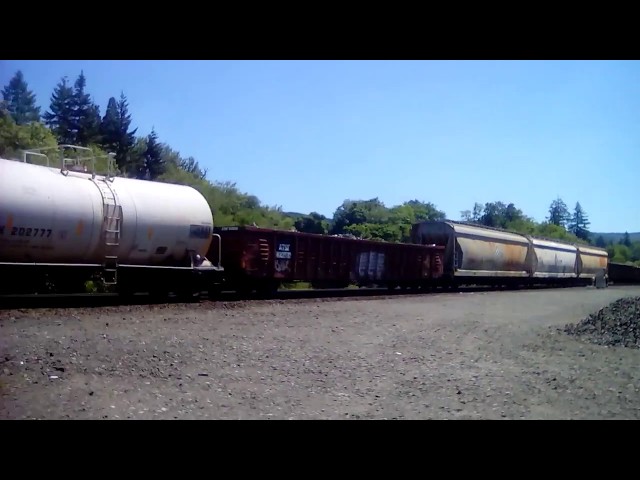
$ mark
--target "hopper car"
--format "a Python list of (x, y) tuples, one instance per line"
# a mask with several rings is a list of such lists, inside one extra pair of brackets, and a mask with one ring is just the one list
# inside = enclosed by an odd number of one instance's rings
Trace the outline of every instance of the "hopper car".
[[(101, 174), (96, 171), (97, 158), (86, 148), (63, 144), (52, 157), (36, 151), (26, 151), (22, 160), (0, 159), (0, 293), (84, 292), (86, 281), (92, 279), (123, 295), (141, 292), (163, 295), (172, 292), (192, 299), (204, 290), (214, 295), (221, 290), (268, 293), (289, 282), (309, 282), (313, 288), (345, 288), (349, 286), (424, 289), (462, 285), (529, 285), (533, 284), (584, 285), (608, 277), (608, 258), (605, 250), (544, 239), (458, 222), (421, 222), (412, 226), (410, 243), (395, 243), (250, 227), (214, 227), (212, 209), (199, 191), (187, 186), (115, 176), (113, 159), (109, 157)], [(38, 157), (41, 166), (27, 160)], [(73, 150), (72, 159), (64, 154)]]
[(464, 285), (543, 285), (574, 286), (606, 282), (608, 278), (608, 255), (605, 249), (588, 246), (571, 244), (555, 240), (542, 239), (494, 228), (453, 221), (430, 221), (413, 224), (411, 232), (412, 243), (423, 244), (436, 244), (445, 246), (443, 283), (451, 286)]

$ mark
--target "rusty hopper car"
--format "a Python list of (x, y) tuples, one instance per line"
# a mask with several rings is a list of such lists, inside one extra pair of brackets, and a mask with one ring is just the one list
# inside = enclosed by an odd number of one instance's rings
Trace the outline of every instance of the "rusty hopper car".
[(283, 283), (299, 281), (308, 282), (315, 288), (345, 288), (349, 285), (387, 287), (425, 287), (433, 284), (442, 274), (443, 247), (371, 241), (350, 238), (268, 229), (248, 227), (214, 227), (214, 238), (207, 256), (215, 263), (221, 263), (225, 269), (225, 290), (247, 292), (256, 290), (262, 293), (273, 291)]
[(450, 221), (416, 223), (412, 227), (412, 241), (419, 244), (430, 243), (445, 245), (444, 276), (443, 283), (454, 285), (530, 285), (534, 284), (575, 285), (592, 284), (601, 273), (606, 280), (608, 261), (607, 252), (602, 249), (580, 245), (574, 245), (559, 241), (541, 239), (499, 229)]
[(600, 248), (582, 245), (578, 245), (578, 271), (581, 277), (595, 277), (599, 272), (603, 272), (607, 273), (608, 269), (608, 254), (606, 250)]
[(530, 277), (530, 241), (522, 235), (447, 221), (448, 222), (421, 222), (412, 226), (412, 242), (420, 244), (436, 244), (445, 246), (444, 281), (453, 284), (500, 284), (509, 283), (509, 279), (513, 279), (520, 283), (520, 279)]

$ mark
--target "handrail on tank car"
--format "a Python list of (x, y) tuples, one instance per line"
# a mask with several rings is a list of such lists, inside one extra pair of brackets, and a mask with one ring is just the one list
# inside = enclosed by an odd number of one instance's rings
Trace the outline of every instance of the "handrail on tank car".
[[(51, 168), (51, 163), (49, 155), (40, 152), (48, 150), (58, 149), (60, 153), (60, 159), (61, 165), (60, 170), (63, 175), (68, 175), (69, 169), (65, 167), (67, 163), (73, 163), (79, 166), (81, 161), (91, 160), (91, 170), (92, 178), (96, 177), (96, 158), (98, 158), (91, 148), (76, 145), (66, 144), (60, 144), (55, 147), (47, 147), (28, 149), (23, 150), (23, 156), (22, 160), (25, 164), (29, 155), (42, 157), (46, 158), (46, 166)], [(116, 169), (114, 167), (115, 157), (115, 153), (111, 152), (106, 154), (107, 160), (107, 171), (105, 177), (110, 181), (114, 181)], [(64, 149), (81, 150), (90, 152), (90, 155), (85, 157), (69, 158), (64, 156)], [(89, 173), (85, 168), (84, 173)]]
[(23, 157), (22, 159), (23, 163), (27, 163), (27, 159), (28, 155), (43, 157), (46, 159), (46, 166), (48, 167), (50, 166), (50, 162), (49, 158), (46, 154), (40, 153), (39, 152), (40, 150), (44, 150), (47, 148), (41, 148), (39, 149), (23, 150)]
[(214, 234), (216, 233), (212, 234), (212, 237), (217, 237), (218, 241), (218, 262), (217, 267), (220, 268), (221, 268), (221, 236), (218, 234)]
[[(91, 159), (91, 172), (93, 177), (95, 177), (95, 157), (91, 155), (86, 158), (66, 158), (64, 155), (64, 149), (67, 148), (71, 149), (88, 151), (92, 154), (94, 152), (88, 147), (77, 146), (68, 144), (59, 144), (58, 147), (60, 152), (61, 164), (60, 172), (64, 175), (68, 175), (69, 169), (65, 167), (67, 163), (74, 163), (79, 166), (81, 160)], [(86, 170), (86, 164), (85, 167)]]
[[(108, 160), (107, 165), (107, 173), (105, 176), (107, 180), (112, 181), (115, 179), (115, 174), (116, 168), (114, 167), (115, 161), (115, 155), (117, 155), (113, 152), (108, 152), (107, 155)], [(113, 176), (112, 173), (112, 167), (113, 169)]]

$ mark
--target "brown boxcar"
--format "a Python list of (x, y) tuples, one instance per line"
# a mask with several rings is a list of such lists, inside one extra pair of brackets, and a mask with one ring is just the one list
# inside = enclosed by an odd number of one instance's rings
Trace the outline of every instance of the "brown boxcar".
[(613, 284), (640, 284), (640, 267), (635, 267), (637, 266), (611, 262), (608, 266), (608, 273), (609, 281)]
[(442, 275), (442, 263), (444, 248), (436, 246), (369, 241), (335, 236), (248, 227), (216, 227), (208, 257), (214, 264), (220, 262), (225, 271), (225, 289), (240, 291), (274, 291), (281, 283), (298, 281), (309, 282), (315, 288), (345, 288), (353, 284), (360, 286), (411, 287), (427, 286)]

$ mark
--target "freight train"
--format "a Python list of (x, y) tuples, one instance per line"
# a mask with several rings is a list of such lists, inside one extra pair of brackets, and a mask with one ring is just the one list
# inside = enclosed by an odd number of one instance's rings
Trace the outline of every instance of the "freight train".
[[(413, 225), (410, 243), (381, 242), (251, 227), (214, 227), (212, 211), (205, 198), (193, 187), (115, 176), (112, 158), (105, 173), (97, 174), (95, 156), (66, 158), (64, 152), (70, 150), (90, 152), (87, 148), (63, 145), (54, 160), (37, 152), (27, 152), (21, 161), (0, 158), (0, 293), (22, 293), (52, 289), (60, 293), (84, 291), (87, 280), (93, 279), (123, 295), (141, 292), (163, 295), (170, 292), (193, 299), (204, 290), (215, 296), (221, 290), (272, 292), (285, 282), (308, 281), (314, 288), (345, 288), (349, 286), (426, 289), (437, 287), (454, 288), (460, 285), (527, 285), (540, 284), (577, 285), (593, 283), (597, 277), (606, 280), (609, 260), (605, 250), (534, 238), (519, 234), (456, 222), (423, 222)], [(30, 153), (46, 158), (43, 166), (27, 162)]]

